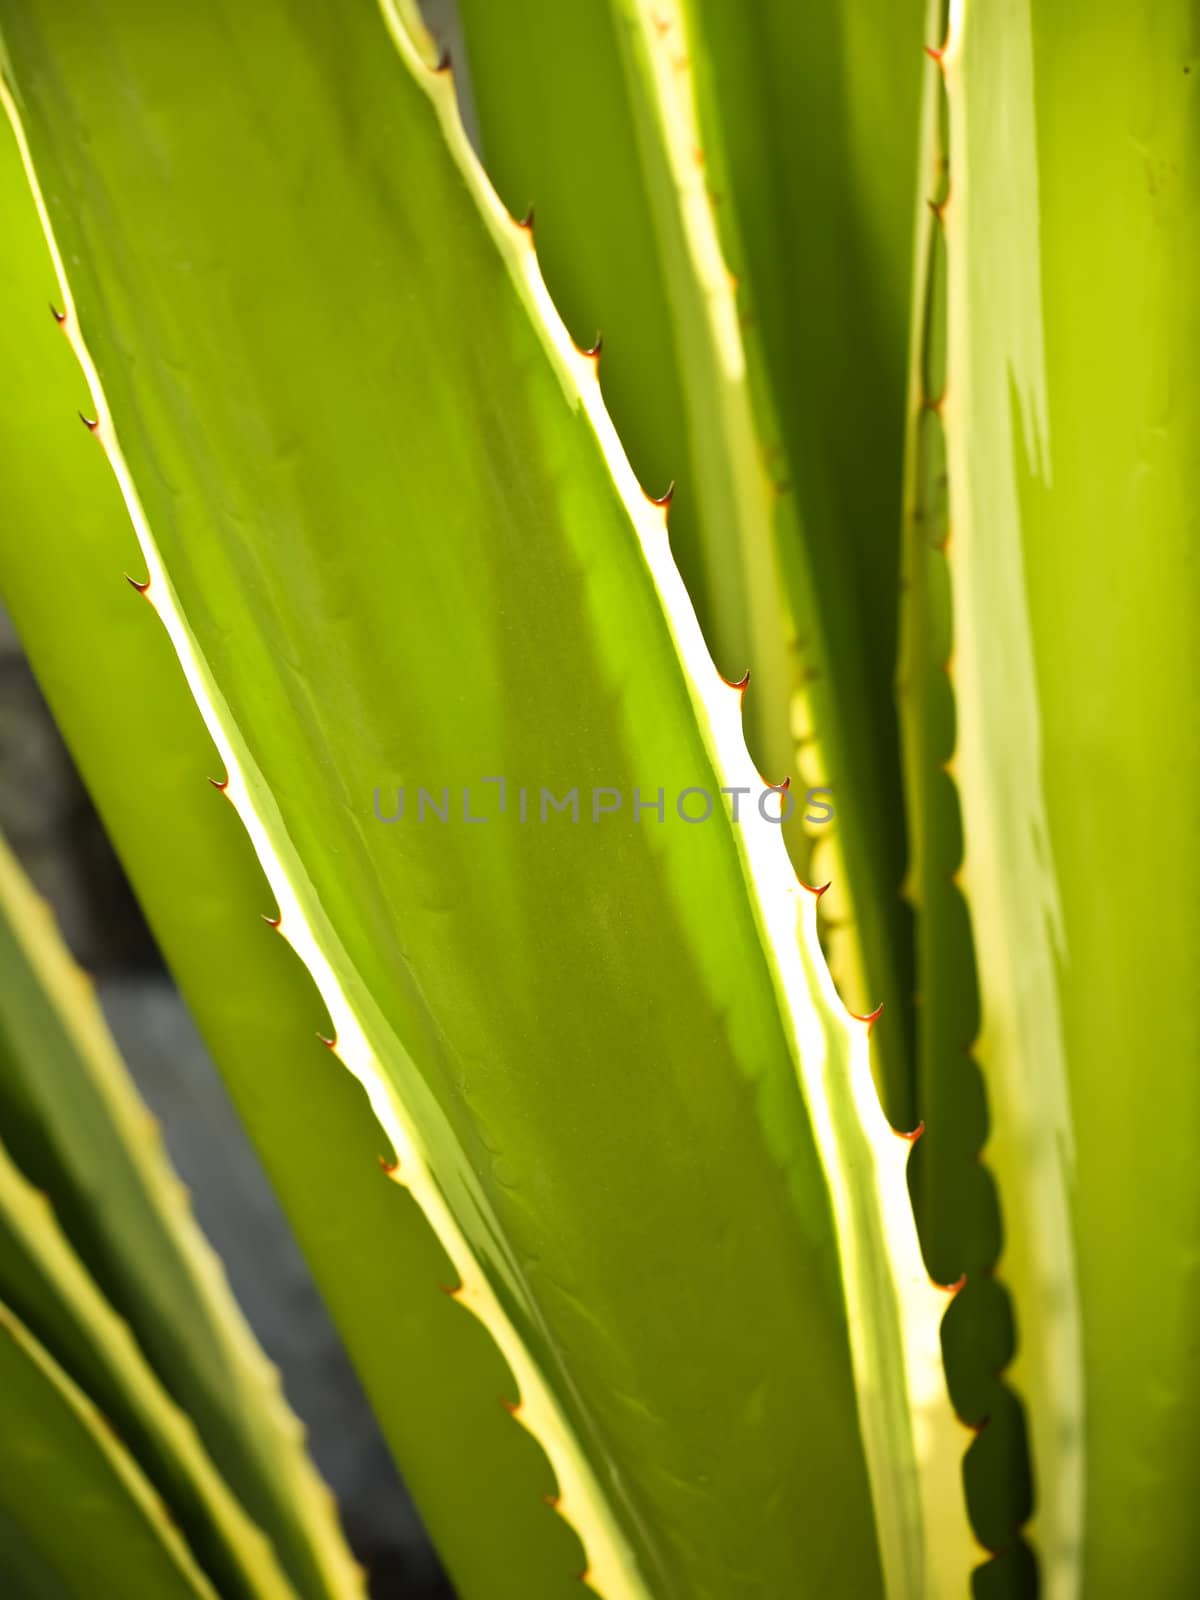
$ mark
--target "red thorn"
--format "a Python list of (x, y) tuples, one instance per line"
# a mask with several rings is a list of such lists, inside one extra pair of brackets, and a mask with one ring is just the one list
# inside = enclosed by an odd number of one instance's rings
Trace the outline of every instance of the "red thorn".
[(377, 1158), (380, 1168), (385, 1175), (389, 1177), (393, 1176), (399, 1169), (400, 1164), (398, 1160), (389, 1161), (385, 1158), (380, 1156)]
[(772, 786), (782, 795), (787, 794), (790, 790), (791, 780), (791, 776), (787, 775), (780, 785)]
[(893, 1130), (898, 1137), (911, 1145), (915, 1145), (925, 1133), (926, 1123), (922, 1120), (911, 1131)]
[(868, 1037), (884, 1008), (882, 1001), (873, 1011), (865, 1015), (849, 1012), (849, 1016), (867, 1025)]
[(278, 930), (281, 925), (281, 914), (277, 914), (273, 917), (267, 914), (263, 913), (259, 915), (265, 923), (272, 928)]
[(455, 1286), (439, 1283), (438, 1287), (441, 1292), (451, 1299), (456, 1299), (461, 1294), (463, 1285), (461, 1283)]
[(598, 367), (601, 356), (603, 339), (602, 334), (598, 331), (592, 346), (588, 348), (577, 347), (582, 356), (592, 359)]
[(940, 70), (944, 70), (944, 47), (939, 48), (926, 45), (923, 46), (924, 52), (929, 58), (933, 60)]
[(673, 479), (662, 496), (646, 495), (650, 502), (665, 509), (670, 507), (675, 491), (675, 482)]
[(52, 303), (50, 303), (49, 308), (56, 323), (61, 326), (67, 321), (67, 314), (64, 310), (60, 312)]
[(819, 901), (831, 886), (831, 879), (818, 886), (811, 885), (802, 879), (799, 882), (801, 887), (813, 895)]
[(967, 1274), (964, 1272), (955, 1283), (943, 1284), (931, 1278), (934, 1288), (944, 1293), (952, 1299), (959, 1294), (967, 1283)]
[(208, 781), (214, 788), (223, 793), (227, 792), (228, 782), (228, 777), (219, 780), (209, 776)]
[(556, 1493), (548, 1493), (543, 1496), (544, 1503), (552, 1509), (557, 1511), (561, 1503), (561, 1496)]
[(432, 69), (435, 74), (448, 73), (451, 69), (451, 54), (448, 46), (443, 45), (440, 50), (439, 56), (436, 64)]
[(150, 585), (150, 579), (149, 577), (143, 582), (136, 579), (127, 573), (123, 573), (127, 581), (139, 594), (146, 595)]
[(78, 414), (81, 420), (88, 429), (93, 434), (97, 432), (99, 424), (98, 418), (89, 418), (80, 410)]
[(332, 1051), (336, 1051), (337, 1045), (336, 1035), (333, 1037), (327, 1037), (319, 1033), (315, 1034), (319, 1041)]
[(523, 218), (518, 221), (517, 226), (528, 232), (532, 236), (534, 224), (534, 207), (530, 203)]
[(719, 674), (723, 683), (730, 689), (738, 692), (743, 698), (751, 680), (751, 670), (747, 668), (740, 680), (730, 680)]
[(501, 1398), (500, 1403), (509, 1414), (515, 1417), (520, 1412), (521, 1406), (520, 1401), (512, 1401), (506, 1398)]

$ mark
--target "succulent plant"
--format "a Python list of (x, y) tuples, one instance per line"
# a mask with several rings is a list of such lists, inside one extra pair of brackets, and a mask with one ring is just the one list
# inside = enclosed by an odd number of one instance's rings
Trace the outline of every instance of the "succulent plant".
[[(742, 1600), (786, 1596), (1192, 1595), (1200, 1570), (1187, 1486), (1196, 1447), (1197, 1058), (1196, 601), (1196, 81), (1191, 12), (990, 0), (803, 8), (773, 0), (459, 0), (479, 155), (464, 132), (454, 68), (402, 0), (189, 0), (164, 12), (123, 0), (1, 0), (6, 245), (0, 276), (2, 597), (463, 1600)], [(23, 1593), (352, 1595), (362, 1583), (245, 1335), (162, 1174), (113, 1202), (151, 1160), (138, 1119), (99, 1092), (119, 1075), (92, 1016), (79, 1043), (76, 982), (14, 981), (0, 1068), (0, 1293), (15, 1419), (0, 1457), (0, 1564)], [(22, 974), (50, 938), (8, 866), (4, 958)], [(53, 1525), (81, 1505), (97, 1520), (64, 1552)], [(36, 1066), (48, 1051), (87, 1093)]]

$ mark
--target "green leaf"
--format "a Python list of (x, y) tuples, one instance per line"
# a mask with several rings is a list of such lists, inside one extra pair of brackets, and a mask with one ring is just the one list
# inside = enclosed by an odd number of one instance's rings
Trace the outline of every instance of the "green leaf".
[[(730, 679), (750, 667), (746, 736), (760, 770), (834, 788), (835, 822), (802, 827), (799, 815), (784, 836), (804, 877), (834, 882), (820, 910), (839, 985), (857, 1011), (887, 1006), (890, 1026), (878, 1044), (889, 1109), (904, 1126), (914, 1122), (904, 1019), (909, 1004), (901, 943), (884, 944), (905, 915), (894, 896), (902, 867), (871, 841), (902, 837), (899, 791), (867, 817), (884, 784), (872, 744), (891, 739), (891, 619), (869, 616), (870, 666), (883, 688), (874, 701), (850, 656), (859, 641), (829, 636), (829, 614), (865, 610), (853, 571), (829, 571), (830, 511), (820, 494), (799, 476), (797, 431), (809, 427), (824, 442), (829, 406), (796, 394), (795, 368), (768, 369), (763, 350), (784, 348), (800, 322), (809, 340), (833, 339), (852, 349), (861, 367), (878, 367), (881, 340), (892, 364), (903, 355), (907, 311), (876, 269), (864, 294), (872, 315), (833, 296), (778, 306), (780, 326), (759, 330), (758, 267), (770, 274), (762, 200), (776, 228), (780, 207), (795, 207), (799, 227), (830, 185), (847, 190), (846, 212), (870, 214), (877, 187), (866, 166), (861, 177), (839, 141), (803, 130), (776, 148), (777, 118), (765, 125), (758, 55), (752, 84), (738, 74), (756, 27), (744, 12), (725, 10), (710, 42), (703, 17), (665, 0), (591, 0), (551, 10), (528, 0), (502, 6), (467, 0), (462, 12), (487, 168), (515, 215), (535, 200), (538, 248), (549, 287), (577, 344), (604, 330), (601, 389), (644, 486), (678, 481), (671, 513), (671, 543), (718, 665)], [(875, 610), (885, 607), (899, 515), (899, 400), (872, 376), (865, 447), (876, 470), (839, 462), (838, 493), (863, 501), (864, 486), (885, 505), (847, 520), (877, 547), (859, 569), (883, 576)], [(885, 213), (888, 257), (906, 286), (909, 215), (889, 193)], [(900, 153), (916, 134), (908, 90), (889, 108), (888, 148)], [(721, 171), (724, 115), (769, 142), (769, 150), (734, 148), (732, 169)], [(860, 59), (881, 47), (869, 31), (856, 43)], [(772, 23), (799, 37), (802, 18)], [(890, 307), (882, 329), (873, 303), (881, 297)], [(880, 66), (873, 56), (865, 79), (874, 86)], [(825, 275), (846, 278), (831, 258)], [(862, 897), (861, 930), (850, 925)], [(801, 114), (788, 88), (788, 116)]]
[(0, 1391), (5, 1395), (5, 1415), (0, 1440), (0, 1578), (25, 1600), (61, 1600), (86, 1595), (98, 1600), (120, 1600), (133, 1595), (155, 1596), (157, 1600), (217, 1600), (216, 1593), (196, 1564), (137, 1466), (91, 1403), (7, 1307), (0, 1302)]
[[(31, 1178), (51, 1195), (66, 1231), (134, 1328), (164, 1383), (189, 1413), (249, 1510), (276, 1534), (313, 1593), (353, 1594), (359, 1586), (356, 1568), (338, 1533), (329, 1496), (303, 1453), (299, 1425), (282, 1400), (277, 1377), (241, 1316), (217, 1260), (192, 1219), (184, 1191), (167, 1163), (151, 1119), (124, 1069), (87, 982), (63, 947), (49, 915), (0, 841), (0, 1120), (5, 1142)], [(87, 1305), (89, 1282), (62, 1249), (21, 1277), (57, 1275), (59, 1288), (40, 1291), (35, 1329), (97, 1400), (100, 1377), (117, 1393), (112, 1357), (100, 1368), (88, 1368), (87, 1320), (100, 1321), (104, 1303)], [(141, 1405), (137, 1424), (177, 1471), (178, 1428), (165, 1440), (161, 1415), (148, 1419)], [(49, 1332), (55, 1292), (61, 1300), (70, 1289), (79, 1303), (70, 1327)], [(280, 1574), (268, 1588), (272, 1561), (256, 1555), (256, 1583), (267, 1593), (290, 1593)], [(9, 1242), (18, 1259), (35, 1248), (27, 1220)], [(145, 1381), (125, 1398), (130, 1407), (144, 1395)], [(17, 1306), (26, 1321), (32, 1318), (23, 1299)]]
[[(78, 5), (48, 43), (38, 6), (3, 7), (6, 46), (66, 290), (66, 327), (93, 387), (97, 434), (122, 484), (149, 570), (148, 588), (226, 766), (226, 786), (278, 899), (281, 933), (301, 954), (331, 1010), (337, 1054), (363, 1082), (399, 1159), (395, 1177), (418, 1199), (462, 1278), (457, 1297), (489, 1326), (517, 1378), (517, 1414), (550, 1454), (565, 1516), (585, 1538), (588, 1583), (602, 1595), (739, 1595), (879, 1589), (876, 1513), (895, 1594), (949, 1593), (964, 1582), (956, 1451), (944, 1449), (934, 1318), (904, 1197), (904, 1149), (885, 1125), (871, 1086), (865, 1032), (843, 1012), (816, 944), (815, 898), (795, 884), (776, 825), (755, 805), (737, 827), (722, 810), (703, 825), (631, 817), (632, 793), (759, 785), (740, 732), (740, 699), (717, 678), (664, 540), (662, 510), (643, 499), (601, 405), (592, 363), (572, 350), (550, 308), (526, 235), (502, 212), (467, 152), (447, 80), (426, 70), (389, 12), (396, 52), (371, 6), (256, 7), (254, 49), (231, 54), (219, 5), (187, 11), (160, 32), (129, 25), (133, 7), (111, 0), (101, 11)], [(520, 790), (607, 787), (627, 796), (614, 825), (520, 814)], [(456, 821), (378, 820), (372, 796), (400, 784), (453, 794)], [(503, 774), (516, 810), (471, 827), (457, 809), (463, 788)]]
[(1036, 1503), (1033, 1526), (1046, 1596), (1191, 1593), (1200, 1577), (1191, 1478), (1200, 1394), (1192, 1339), (1198, 1308), (1194, 1232), (1199, 1194), (1193, 1148), (1200, 1098), (1193, 964), (1200, 937), (1194, 725), (1196, 720), (1194, 512), (1200, 467), (1194, 266), (1200, 241), (1194, 9), (1178, 2), (1145, 11), (970, 1), (953, 7), (946, 68), (952, 183), (946, 215), (949, 280), (947, 427), (958, 742), (956, 761), (966, 840), (964, 879), (979, 959), (982, 1027), (977, 1053), (987, 1075), (993, 1130), (987, 1154), (998, 1179), (1006, 1230), (1001, 1269), (1014, 1297), (1019, 1341), (1012, 1377), (1029, 1404)]
[(784, 0), (734, 7), (721, 0), (684, 0), (681, 49), (693, 72), (708, 177), (729, 265), (735, 274), (751, 378), (771, 406), (765, 435), (800, 514), (781, 528), (781, 554), (805, 668), (810, 714), (800, 727), (804, 778), (830, 784), (837, 795), (837, 824), (812, 869), (814, 882), (829, 878), (830, 957), (841, 990), (856, 1011), (884, 1004), (890, 1023), (878, 1038), (880, 1080), (890, 1115), (898, 1125), (913, 1126), (911, 921), (898, 893), (904, 869), (905, 835), (894, 704), (905, 375), (922, 48), (923, 0), (858, 0), (835, 6), (803, 6)]
[[(960, 1417), (980, 1431), (968, 1454), (965, 1483), (974, 1530), (985, 1549), (1007, 1550), (1030, 1510), (1025, 1430), (1019, 1403), (1001, 1375), (1013, 1356), (1013, 1317), (1007, 1294), (992, 1273), (1001, 1250), (1001, 1229), (993, 1177), (981, 1154), (990, 1127), (983, 1079), (972, 1051), (979, 1029), (979, 989), (969, 912), (961, 881), (964, 836), (955, 781), (954, 624), (950, 592), (951, 531), (947, 495), (945, 428), (945, 201), (950, 188), (943, 88), (937, 65), (928, 61), (923, 125), (908, 413), (910, 433), (906, 466), (902, 639), (897, 688), (904, 747), (910, 850), (905, 893), (917, 914), (917, 1092), (926, 1127), (909, 1172), (925, 1259), (937, 1280), (966, 1282), (943, 1321), (943, 1342), (948, 1384)], [(979, 1596), (995, 1595), (1004, 1566), (993, 1561), (977, 1581)], [(946, 30), (941, 4), (930, 5), (929, 38), (941, 41)]]
[[(0, 557), (0, 589), (49, 701), (285, 1210), (391, 1447), (461, 1595), (506, 1600), (575, 1595), (579, 1544), (542, 1502), (553, 1485), (542, 1455), (498, 1405), (508, 1379), (490, 1338), (439, 1291), (453, 1271), (414, 1204), (382, 1177), (377, 1160), (388, 1148), (361, 1090), (315, 1039), (329, 1021), (306, 973), (259, 918), (271, 896), (238, 820), (204, 779), (221, 766), (161, 628), (120, 574), (138, 571), (138, 548), (111, 471), (77, 419), (88, 400), (73, 355), (46, 307), (56, 291), (53, 269), (11, 133), (0, 140), (6, 247), (0, 263), (5, 309), (0, 319), (0, 431), (6, 463), (0, 486), (5, 525), (17, 532)], [(93, 1159), (77, 1128), (79, 1086), (47, 1109), (65, 1135), (58, 1155), (41, 1152), (53, 1173)], [(154, 1313), (119, 1292), (140, 1260), (140, 1243), (107, 1270), (112, 1251), (87, 1250), (89, 1267), (141, 1326)], [(325, 1543), (334, 1524), (321, 1501), (308, 1500), (306, 1538)], [(30, 1043), (31, 1092), (40, 1087), (46, 1039), (62, 1035), (55, 1023)], [(90, 1197), (77, 1247), (87, 1244)], [(4, 1134), (18, 1138), (10, 1103)], [(98, 1167), (88, 1193), (106, 1182)]]
[[(515, 215), (536, 201), (536, 238), (547, 284), (577, 344), (586, 349), (604, 334), (598, 369), (605, 401), (643, 487), (657, 496), (671, 483), (670, 542), (718, 667), (731, 682), (751, 673), (745, 711), (747, 741), (760, 769), (777, 782), (795, 771), (790, 702), (800, 687), (794, 641), (775, 553), (775, 524), (794, 510), (778, 496), (755, 425), (735, 300), (705, 188), (686, 74), (681, 78), (646, 7), (615, 0), (592, 0), (554, 9), (526, 0), (501, 7), (470, 0), (461, 8), (488, 171)], [(803, 869), (811, 848), (801, 825), (802, 805), (786, 832)]]
[[(270, 1544), (243, 1511), (201, 1447), (192, 1424), (166, 1394), (126, 1327), (100, 1294), (59, 1227), (49, 1200), (27, 1183), (0, 1144), (0, 1297), (103, 1413), (158, 1490), (205, 1570), (226, 1594), (287, 1600), (296, 1594), (283, 1575)], [(6, 961), (4, 979), (14, 976)]]

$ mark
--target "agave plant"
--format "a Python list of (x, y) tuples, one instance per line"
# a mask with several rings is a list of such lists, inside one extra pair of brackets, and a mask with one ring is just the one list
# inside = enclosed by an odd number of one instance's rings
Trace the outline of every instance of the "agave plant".
[[(1198, 389), (1191, 355), (1200, 224), (1194, 20), (1183, 0), (1135, 10), (1002, 0), (803, 8), (767, 0), (459, 0), (481, 161), (464, 132), (455, 72), (406, 0), (194, 0), (155, 14), (132, 0), (0, 0), (4, 76), (3, 593), (44, 690), (290, 1221), (392, 1449), (463, 1600), (745, 1600), (751, 1597), (1191, 1596), (1200, 1578), (1189, 1488), (1200, 1451), (1195, 1363), (1198, 893), (1194, 738)], [(82, 1592), (46, 1508), (105, 1507), (83, 1540), (92, 1593), (351, 1594), (358, 1580), (287, 1430), (251, 1414), (222, 1454), (214, 1396), (175, 1349), (180, 1249), (140, 1265), (92, 1217), (101, 1177), (38, 1209), (4, 1084), (5, 1251), (37, 1268), (38, 1318), (0, 1281), (15, 1420), (0, 1456), (0, 1569), (25, 1595)], [(59, 1079), (44, 1077), (30, 1147), (70, 1147)], [(12, 1078), (69, 1026), (40, 994)], [(114, 1116), (94, 1171), (136, 1169), (138, 1137)], [(230, 1347), (233, 1310), (205, 1300), (215, 1351)]]

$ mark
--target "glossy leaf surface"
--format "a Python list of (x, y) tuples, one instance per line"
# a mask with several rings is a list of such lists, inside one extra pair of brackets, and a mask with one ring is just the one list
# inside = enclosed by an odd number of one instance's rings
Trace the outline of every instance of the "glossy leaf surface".
[[(459, 1296), (486, 1321), (519, 1376), (522, 1418), (551, 1452), (567, 1517), (585, 1533), (591, 1586), (609, 1594), (774, 1594), (782, 1583), (878, 1585), (859, 1409), (881, 1510), (913, 1594), (925, 1565), (909, 1400), (931, 1404), (930, 1373), (911, 1357), (920, 1272), (903, 1210), (903, 1159), (871, 1100), (863, 1033), (844, 1018), (815, 945), (815, 906), (793, 882), (773, 821), (631, 816), (632, 798), (755, 778), (741, 741), (737, 698), (718, 681), (664, 545), (661, 511), (641, 499), (580, 361), (547, 315), (526, 240), (494, 204), (462, 150), (448, 87), (395, 48), (371, 7), (257, 10), (255, 51), (229, 59), (219, 6), (197, 8), (166, 36), (129, 26), (135, 5), (80, 9), (49, 44), (35, 7), (2, 13), (21, 111), (69, 282), (68, 325), (94, 384), (98, 431), (135, 515), (158, 609), (227, 767), (227, 785), (280, 903), (282, 933), (302, 954), (332, 1011), (339, 1056), (363, 1078), (410, 1186), (463, 1275)], [(543, 812), (541, 791), (620, 785), (626, 802), (600, 852), (596, 820)], [(455, 817), (380, 821), (372, 796), (425, 784)], [(515, 818), (492, 791), (490, 822), (473, 827), (459, 808), (463, 789), (503, 774)], [(537, 820), (520, 821), (521, 789), (538, 795)]]
[[(532, 1592), (570, 1600), (581, 1561), (577, 1540), (545, 1510), (552, 1480), (536, 1447), (511, 1425), (498, 1403), (507, 1376), (490, 1340), (439, 1291), (452, 1270), (416, 1209), (378, 1170), (387, 1146), (362, 1093), (315, 1038), (329, 1023), (308, 977), (261, 919), (271, 896), (238, 820), (205, 780), (221, 766), (159, 623), (120, 575), (138, 571), (139, 550), (110, 469), (77, 419), (88, 398), (75, 360), (46, 303), (56, 295), (54, 271), (12, 137), (6, 127), (1, 142), (6, 250), (0, 260), (4, 299), (0, 327), (0, 432), (6, 465), (0, 481), (5, 527), (0, 588), (41, 684), (277, 1194), (372, 1403), (373, 1411), (462, 1596), (523, 1600)], [(58, 1112), (78, 1118), (72, 1094)], [(67, 1121), (68, 1159), (76, 1155)]]
[(1191, 1592), (1200, 1570), (1191, 1506), (1197, 1432), (1194, 1130), (1200, 1110), (1194, 968), (1200, 942), (1195, 740), (1197, 702), (1195, 533), (1200, 473), (1194, 272), (1200, 229), (1194, 12), (1184, 4), (1137, 10), (967, 2), (953, 7), (945, 63), (950, 112), (948, 451), (959, 778), (966, 845), (964, 881), (980, 963), (982, 1031), (977, 1053), (987, 1076), (993, 1127), (987, 1155), (999, 1181), (1006, 1233), (1000, 1268), (1014, 1295), (1018, 1342), (1013, 1378), (1028, 1404), (1032, 1429), (1036, 1542), (1047, 1597)]
[(8, 1308), (0, 1303), (0, 1391), (5, 1397), (4, 1426), (0, 1433), (0, 1578), (25, 1600), (68, 1600), (88, 1594), (110, 1600), (133, 1594), (162, 1596), (162, 1600), (217, 1600), (216, 1593), (169, 1522), (146, 1479), (88, 1400)]

